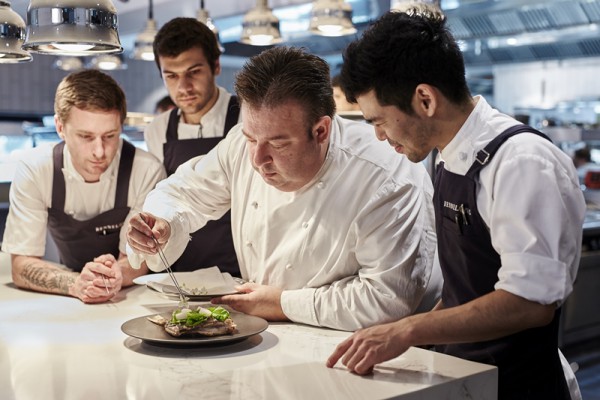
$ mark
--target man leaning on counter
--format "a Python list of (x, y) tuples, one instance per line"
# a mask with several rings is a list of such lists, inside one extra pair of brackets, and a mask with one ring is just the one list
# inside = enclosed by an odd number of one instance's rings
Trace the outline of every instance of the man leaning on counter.
[[(85, 70), (69, 74), (59, 83), (55, 97), (55, 122), (57, 132), (62, 141), (56, 145), (35, 148), (19, 162), (10, 190), (10, 206), (1, 250), (11, 254), (13, 281), (18, 287), (36, 291), (74, 296), (86, 303), (98, 303), (110, 300), (122, 287), (131, 285), (134, 278), (147, 272), (146, 268), (132, 269), (125, 253), (125, 222), (131, 215), (138, 213), (147, 194), (166, 174), (161, 164), (150, 154), (121, 139), (122, 125), (126, 116), (126, 98), (119, 85), (109, 76), (97, 70)], [(43, 259), (44, 255), (47, 230), (58, 247), (61, 265)]]
[(248, 282), (236, 288), (241, 294), (227, 295), (212, 301), (232, 306), (235, 310), (274, 321), (290, 321), (345, 330), (351, 330), (412, 315), (418, 308), (428, 309), (438, 293), (440, 281), (434, 269), (435, 241), (431, 180), (424, 166), (398, 156), (386, 145), (377, 141), (370, 125), (335, 117), (335, 106), (327, 61), (299, 49), (277, 46), (250, 59), (236, 77), (235, 88), (241, 103), (243, 119), (208, 155), (191, 159), (149, 193), (143, 212), (131, 218), (128, 239), (131, 265), (148, 265), (153, 271), (164, 269), (151, 236), (156, 237), (168, 261), (176, 260), (187, 244), (189, 234), (231, 209), (233, 237), (242, 276)]
[[(445, 18), (438, 10), (425, 8), (385, 14), (364, 32), (363, 37), (347, 46), (341, 76), (342, 86), (348, 98), (358, 103), (366, 119), (373, 122), (378, 139), (388, 141), (401, 156), (419, 163), (436, 147), (443, 161), (438, 165), (434, 194), (438, 245), (444, 283), (441, 300), (433, 311), (359, 331), (338, 346), (326, 364), (332, 368), (339, 359), (351, 370), (360, 374), (369, 373), (376, 364), (399, 356), (411, 346), (435, 345), (438, 351), (461, 358), (498, 366), (499, 399), (576, 399), (580, 396), (572, 370), (558, 351), (558, 331), (561, 305), (572, 291), (579, 263), (585, 205), (575, 169), (569, 157), (542, 134), (491, 107), (482, 96), (472, 97), (466, 83), (462, 53), (447, 27)], [(409, 54), (412, 61), (396, 62)]]

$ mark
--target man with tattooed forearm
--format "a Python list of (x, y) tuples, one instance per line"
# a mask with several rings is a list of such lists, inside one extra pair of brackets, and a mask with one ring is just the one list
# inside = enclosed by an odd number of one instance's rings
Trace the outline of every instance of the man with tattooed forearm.
[[(72, 296), (86, 303), (98, 303), (110, 300), (124, 287), (131, 285), (134, 278), (147, 272), (146, 268), (132, 270), (125, 252), (125, 221), (140, 210), (146, 195), (165, 174), (163, 166), (150, 154), (135, 147), (120, 137), (126, 114), (125, 95), (117, 83), (109, 76), (97, 70), (84, 70), (69, 75), (59, 84), (55, 99), (55, 118), (56, 130), (62, 141), (55, 145), (35, 148), (21, 158), (11, 185), (9, 213), (1, 250), (11, 254), (13, 280), (16, 286), (28, 290)], [(60, 265), (44, 259), (47, 233), (51, 236), (58, 249)]]

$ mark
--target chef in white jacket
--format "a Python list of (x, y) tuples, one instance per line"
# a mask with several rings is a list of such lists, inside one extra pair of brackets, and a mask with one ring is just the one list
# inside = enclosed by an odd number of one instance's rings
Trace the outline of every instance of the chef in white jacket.
[(243, 120), (207, 155), (191, 159), (149, 193), (141, 213), (131, 219), (128, 237), (131, 265), (146, 263), (154, 272), (164, 269), (151, 236), (156, 238), (168, 260), (175, 260), (186, 246), (189, 234), (231, 209), (233, 238), (242, 276), (249, 282), (238, 287), (241, 293), (213, 299), (215, 303), (227, 304), (236, 310), (275, 321), (290, 321), (347, 330), (353, 330), (410, 315), (432, 304), (440, 286), (439, 276), (431, 279), (436, 247), (431, 180), (424, 167), (394, 153), (387, 145), (377, 141), (369, 124), (336, 118), (328, 65), (324, 60), (298, 49), (277, 47), (253, 57), (236, 77), (235, 89), (241, 101)]

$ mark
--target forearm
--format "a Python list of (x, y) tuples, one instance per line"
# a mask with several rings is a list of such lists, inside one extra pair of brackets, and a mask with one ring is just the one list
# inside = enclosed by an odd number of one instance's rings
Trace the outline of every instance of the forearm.
[(403, 333), (408, 335), (408, 341), (411, 345), (444, 344), (475, 342), (491, 340), (506, 336), (523, 330), (546, 325), (551, 322), (555, 309), (555, 305), (544, 305), (527, 300), (502, 290), (497, 290), (463, 305), (449, 308), (440, 308), (436, 307), (434, 311), (409, 317), (396, 324), (401, 324)]
[(70, 290), (79, 274), (55, 264), (41, 259), (37, 257), (33, 257), (20, 255), (11, 255), (12, 265), (12, 275), (13, 281), (18, 287), (35, 291), (49, 293), (67, 295), (71, 295)]
[(133, 280), (138, 277), (144, 275), (148, 273), (148, 268), (145, 262), (142, 263), (139, 269), (133, 268), (129, 262), (127, 255), (121, 252), (119, 258), (117, 261), (122, 273), (123, 279), (122, 287), (125, 287), (133, 285)]

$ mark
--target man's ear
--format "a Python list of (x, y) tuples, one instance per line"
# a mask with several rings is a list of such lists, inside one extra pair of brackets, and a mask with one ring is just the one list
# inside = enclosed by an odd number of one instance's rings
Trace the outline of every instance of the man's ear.
[(327, 116), (322, 116), (313, 126), (311, 132), (312, 136), (320, 143), (325, 143), (328, 139), (330, 134), (332, 121), (331, 117)]
[(213, 74), (215, 77), (219, 75), (221, 72), (220, 58), (215, 61), (214, 69), (214, 73)]
[(54, 114), (54, 119), (56, 130), (60, 138), (63, 140), (65, 139), (64, 134), (64, 126), (60, 119), (59, 119), (58, 115)]
[(435, 114), (438, 104), (438, 99), (437, 97), (438, 93), (431, 85), (425, 84), (420, 84), (416, 87), (415, 91), (413, 107), (415, 111), (419, 114), (424, 116), (431, 117)]

